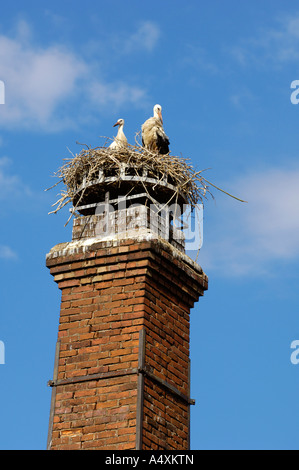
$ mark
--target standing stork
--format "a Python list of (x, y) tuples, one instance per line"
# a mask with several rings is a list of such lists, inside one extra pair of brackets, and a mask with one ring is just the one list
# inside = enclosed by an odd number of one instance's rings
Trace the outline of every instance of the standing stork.
[(163, 126), (162, 112), (162, 108), (158, 103), (153, 107), (154, 116), (145, 121), (142, 127), (142, 143), (144, 147), (150, 150), (157, 152), (161, 154), (169, 154), (169, 139), (165, 133)]
[(110, 144), (109, 148), (113, 150), (114, 149), (121, 149), (127, 146), (127, 139), (123, 131), (124, 123), (124, 119), (118, 119), (118, 121), (112, 126), (114, 127), (119, 126), (118, 130), (117, 135), (114, 139), (114, 141)]

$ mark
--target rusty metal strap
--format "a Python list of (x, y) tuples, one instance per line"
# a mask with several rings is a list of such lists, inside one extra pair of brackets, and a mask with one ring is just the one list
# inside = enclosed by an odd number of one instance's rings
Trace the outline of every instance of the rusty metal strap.
[(136, 422), (136, 450), (142, 450), (143, 446), (143, 429), (144, 407), (144, 374), (139, 372), (145, 367), (145, 355), (146, 335), (146, 331), (144, 328), (139, 331), (139, 341), (138, 364), (138, 372), (137, 395), (137, 399)]
[(89, 381), (98, 380), (109, 378), (119, 377), (129, 375), (138, 374), (138, 368), (132, 368), (130, 369), (126, 369), (119, 371), (106, 372), (95, 374), (91, 374), (83, 376), (68, 378), (70, 379), (52, 380), (48, 380), (48, 386), (55, 387), (64, 385), (73, 384)]
[[(50, 450), (52, 442), (52, 437), (54, 418), (55, 403), (56, 397), (56, 389), (54, 388), (52, 389), (51, 398), (50, 413), (48, 430), (47, 445), (47, 450)], [(58, 366), (60, 350), (60, 341), (58, 340), (56, 344), (54, 365), (53, 378), (54, 379), (52, 382), (56, 381), (58, 376)]]
[(190, 405), (195, 405), (195, 400), (190, 398), (186, 395), (179, 391), (177, 388), (170, 384), (166, 381), (158, 377), (149, 370), (147, 366), (142, 367), (144, 368), (140, 368), (139, 367), (138, 372), (143, 374), (159, 384), (165, 388), (170, 392), (178, 397), (183, 401)]
[(144, 367), (125, 369), (121, 371), (105, 372), (101, 373), (82, 376), (59, 380), (48, 380), (48, 386), (52, 387), (56, 387), (66, 385), (79, 383), (88, 381), (99, 380), (124, 376), (137, 374), (141, 374), (147, 376), (151, 379), (165, 388), (170, 392), (178, 397), (183, 401), (191, 405), (195, 405), (195, 400), (190, 398), (186, 395), (181, 392), (175, 387), (164, 380), (158, 377), (149, 370), (147, 366)]

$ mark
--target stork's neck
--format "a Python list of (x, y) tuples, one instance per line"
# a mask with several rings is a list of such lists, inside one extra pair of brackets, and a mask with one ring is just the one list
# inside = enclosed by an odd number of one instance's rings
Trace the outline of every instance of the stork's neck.
[(117, 135), (119, 135), (123, 134), (123, 128), (124, 124), (120, 124), (119, 126)]

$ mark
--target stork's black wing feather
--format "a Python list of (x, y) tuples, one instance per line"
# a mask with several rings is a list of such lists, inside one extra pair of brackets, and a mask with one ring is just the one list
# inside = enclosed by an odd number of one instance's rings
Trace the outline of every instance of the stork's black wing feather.
[(157, 147), (160, 154), (168, 154), (169, 152), (169, 144), (170, 144), (168, 136), (163, 132), (157, 132)]

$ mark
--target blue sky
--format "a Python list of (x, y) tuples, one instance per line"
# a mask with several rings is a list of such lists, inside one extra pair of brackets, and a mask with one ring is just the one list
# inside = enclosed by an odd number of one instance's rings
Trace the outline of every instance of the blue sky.
[(59, 314), (60, 294), (45, 265), (45, 254), (57, 243), (71, 240), (71, 226), (64, 227), (69, 211), (49, 216), (57, 192), (43, 190), (55, 182), (51, 176), (69, 155), (67, 147), (74, 153), (79, 151), (76, 140), (94, 146), (102, 144), (101, 136), (114, 136), (112, 125), (121, 117), (125, 119), (125, 134), (131, 143), (144, 120), (151, 116), (154, 103), (163, 105), (164, 127), (170, 139), (172, 154), (190, 158), (196, 169), (208, 168), (206, 177), (218, 186), (248, 201), (243, 205), (213, 189), (215, 200), (206, 201), (204, 212), (204, 243), (198, 260), (210, 279), (209, 290), (191, 312), (192, 398), (197, 399), (192, 411), (191, 445), (193, 449), (299, 449), (297, 426), (298, 415), (299, 367), (290, 362), (292, 341), (299, 339), (299, 304), (298, 281), (299, 255), (299, 175), (298, 153), (299, 106), (291, 103), (291, 81), (299, 79), (299, 5), (294, 1), (271, 0), (244, 2), (233, 0), (189, 1), (184, 4), (175, 0), (114, 2), (95, 1), (73, 2), (67, 0), (50, 2), (13, 0), (2, 5), (0, 24), (0, 79), (5, 83), (5, 104), (0, 104), (0, 293), (1, 297), (0, 340), (5, 344), (5, 364), (0, 365), (0, 449), (45, 449), (46, 444), (51, 390), (46, 385), (52, 375)]

